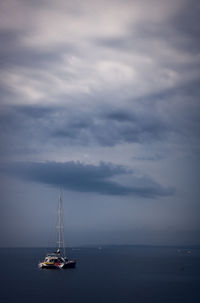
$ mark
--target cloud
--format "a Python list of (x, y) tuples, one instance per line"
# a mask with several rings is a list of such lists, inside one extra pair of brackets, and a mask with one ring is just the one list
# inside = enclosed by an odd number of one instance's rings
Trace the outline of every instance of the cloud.
[[(24, 1), (8, 1), (2, 6), (1, 13), (0, 33), (2, 68), (1, 84), (13, 93), (13, 97), (2, 99), (6, 104), (65, 104), (72, 100), (76, 103), (83, 102), (90, 107), (94, 102), (96, 95), (110, 105), (123, 102), (123, 99), (143, 97), (158, 93), (199, 78), (198, 33), (199, 33), (198, 12), (199, 7), (197, 1), (123, 1), (112, 1), (108, 3), (96, 1), (84, 1), (84, 4), (68, 1), (58, 1), (55, 6), (54, 1), (48, 1), (48, 8), (44, 2)], [(51, 19), (51, 26), (48, 25)]]
[[(70, 145), (77, 146), (94, 146), (111, 147), (125, 143), (136, 143), (140, 144), (164, 141), (167, 138), (170, 127), (152, 112), (148, 114), (119, 109), (110, 109), (103, 106), (95, 108), (84, 110), (84, 108), (70, 107), (22, 106), (17, 106), (11, 108), (5, 106), (0, 113), (1, 126), (0, 135), (1, 142), (4, 142), (1, 151), (7, 154), (10, 150), (11, 153), (35, 153), (36, 149), (47, 148), (50, 146), (62, 148)], [(12, 149), (9, 148), (12, 141)]]
[(112, 178), (125, 175), (131, 176), (134, 173), (125, 167), (102, 162), (98, 165), (88, 165), (78, 162), (71, 161), (63, 163), (54, 162), (36, 163), (32, 162), (16, 163), (11, 163), (1, 167), (2, 171), (25, 180), (48, 184), (58, 187), (62, 187), (66, 189), (78, 192), (85, 192), (102, 194), (107, 195), (111, 195), (126, 196), (131, 195), (139, 197), (152, 198), (173, 195), (174, 190), (170, 188), (165, 188), (154, 181), (148, 178), (133, 176), (133, 181), (136, 185), (129, 186), (125, 186), (117, 182)]
[[(130, 159), (136, 159), (131, 152), (132, 145), (139, 145), (141, 150), (154, 148), (158, 155), (157, 144), (163, 147), (173, 145), (173, 150), (179, 149), (198, 150), (197, 139), (200, 131), (199, 118), (199, 44), (198, 40), (199, 30), (199, 5), (197, 1), (137, 1), (84, 1), (84, 3), (58, 0), (56, 4), (52, 1), (48, 1), (48, 7), (45, 1), (16, 1), (10, 0), (0, 6), (0, 51), (2, 71), (0, 78), (1, 102), (0, 124), (1, 156), (22, 157), (28, 155), (35, 161), (35, 154), (39, 160), (41, 155), (53, 150), (56, 160), (61, 150), (66, 152), (66, 148), (71, 148), (71, 156), (68, 152), (66, 160), (74, 159), (72, 149), (89, 147), (91, 154), (97, 147), (110, 149), (130, 145)], [(156, 158), (150, 151), (150, 159)], [(108, 156), (107, 161), (113, 160)]]
[[(39, 197), (45, 183), (54, 188), (62, 185), (72, 197), (71, 201), (79, 201), (80, 192), (90, 193), (83, 196), (96, 203), (80, 201), (83, 206), (74, 210), (77, 215), (84, 218), (82, 210), (90, 217), (91, 207), (96, 209), (92, 220), (104, 222), (105, 215), (110, 218), (115, 217), (117, 228), (122, 228), (124, 224), (133, 228), (133, 221), (150, 228), (157, 221), (158, 228), (165, 225), (166, 230), (173, 220), (175, 226), (190, 226), (197, 218), (195, 209), (198, 204), (198, 177), (200, 120), (200, 83), (199, 55), (200, 45), (199, 0), (101, 0), (56, 0), (8, 0), (0, 2), (0, 154), (1, 178), (7, 186), (2, 188), (8, 213), (14, 213), (12, 194), (16, 197), (21, 190), (17, 185), (27, 186), (25, 196), (37, 188)], [(19, 200), (24, 207), (27, 199), (20, 195)], [(8, 180), (13, 181), (13, 194), (6, 190), (12, 186)], [(150, 198), (158, 198), (149, 204), (144, 201)], [(171, 184), (176, 188), (176, 192), (167, 186)], [(34, 194), (28, 205), (34, 204)], [(164, 198), (168, 203), (157, 203)], [(133, 203), (123, 203), (133, 199)]]
[(197, 147), (196, 141), (200, 132), (199, 115), (199, 105), (197, 101), (199, 94), (199, 86), (197, 81), (159, 94), (154, 94), (145, 98), (141, 98), (137, 100), (128, 100), (126, 104), (111, 106), (99, 101), (94, 103), (93, 107), (86, 107), (80, 104), (71, 104), (64, 106), (51, 106), (47, 105), (39, 106), (34, 105), (30, 106), (6, 106), (2, 107), (0, 115), (1, 124), (0, 133), (0, 138), (2, 143), (1, 150), (1, 154), (33, 154), (53, 148), (57, 152), (69, 146), (80, 147), (113, 147), (125, 144), (130, 144), (134, 143), (144, 146), (160, 143), (163, 145), (170, 143), (176, 145), (178, 149), (185, 148), (189, 138), (191, 151)]

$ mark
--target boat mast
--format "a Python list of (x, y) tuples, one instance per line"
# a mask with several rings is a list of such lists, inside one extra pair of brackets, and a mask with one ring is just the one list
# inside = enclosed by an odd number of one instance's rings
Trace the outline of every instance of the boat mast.
[(64, 230), (63, 219), (63, 215), (62, 198), (61, 191), (60, 191), (58, 203), (58, 221), (57, 225), (58, 231), (58, 248), (60, 251), (60, 253), (62, 248), (63, 250), (64, 258), (65, 256), (64, 238)]

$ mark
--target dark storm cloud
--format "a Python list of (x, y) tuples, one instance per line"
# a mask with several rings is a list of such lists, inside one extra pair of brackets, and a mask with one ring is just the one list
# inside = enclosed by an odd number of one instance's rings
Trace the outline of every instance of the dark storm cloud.
[[(199, 87), (198, 82), (194, 82), (187, 85), (174, 88), (165, 92), (138, 99), (134, 104), (136, 109), (131, 109), (100, 106), (85, 110), (79, 106), (54, 107), (46, 106), (21, 106), (3, 107), (0, 114), (1, 125), (0, 134), (1, 142), (5, 143), (2, 147), (3, 153), (8, 145), (7, 151), (14, 152), (26, 153), (42, 147), (44, 142), (49, 145), (62, 147), (70, 144), (86, 146), (113, 146), (123, 143), (135, 143), (144, 144), (156, 142), (167, 142), (172, 134), (177, 137), (181, 135), (184, 139), (188, 137), (196, 139), (200, 131), (199, 118), (199, 107), (197, 101), (199, 94)], [(169, 100), (171, 100), (171, 106), (166, 106)], [(157, 110), (163, 106), (165, 110)], [(10, 149), (10, 142), (12, 142), (12, 149)]]
[[(49, 201), (54, 200), (53, 193), (61, 187), (69, 193), (71, 203), (69, 207), (76, 216), (72, 229), (77, 225), (84, 229), (92, 229), (94, 239), (98, 228), (118, 230), (126, 228), (137, 231), (159, 230), (161, 237), (157, 241), (163, 244), (166, 240), (165, 235), (162, 231), (171, 229), (171, 235), (176, 229), (184, 231), (199, 227), (198, 209), (199, 201), (198, 171), (199, 157), (200, 112), (199, 55), (200, 45), (199, 0), (126, 0), (101, 0), (70, 1), (66, 0), (8, 0), (0, 2), (0, 66), (2, 70), (0, 77), (0, 138), (1, 210), (7, 210), (0, 213), (3, 224), (1, 237), (11, 245), (24, 235), (24, 246), (27, 242), (24, 231), (30, 228), (29, 238), (39, 239), (34, 231), (35, 217), (38, 221), (38, 235), (44, 226), (44, 211), (48, 222), (51, 213)], [(11, 214), (12, 218), (11, 228), (6, 228)], [(80, 236), (81, 241), (88, 242), (87, 238)], [(12, 238), (14, 242), (9, 241), (9, 230)], [(132, 232), (129, 240), (135, 241)], [(147, 242), (150, 243), (154, 237), (150, 236)], [(145, 202), (152, 198), (157, 198), (149, 203)], [(168, 187), (171, 183), (176, 190)], [(124, 234), (119, 241), (123, 242)], [(102, 243), (106, 238), (102, 235)]]
[[(173, 135), (174, 142), (180, 142), (180, 135), (185, 142), (189, 137), (192, 149), (200, 132), (199, 115), (200, 110), (198, 101), (200, 92), (198, 80), (188, 82), (158, 93), (150, 94), (144, 97), (129, 100), (129, 107), (120, 107), (100, 105), (85, 109), (84, 107), (74, 105), (70, 105), (63, 107), (45, 105), (43, 106), (5, 106), (1, 108), (0, 117), (1, 128), (0, 129), (0, 138), (2, 143), (1, 150), (1, 154), (28, 153), (35, 152), (45, 148), (44, 141), (48, 149), (49, 145), (63, 147), (70, 145), (91, 146), (113, 146), (125, 143), (134, 143), (145, 144), (157, 142), (170, 142), (170, 136)], [(6, 90), (2, 90), (2, 98), (9, 98), (9, 94)]]
[(17, 114), (25, 119), (38, 119), (47, 117), (52, 114), (53, 110), (51, 107), (39, 106), (40, 107), (34, 106), (23, 106), (19, 107), (14, 108), (13, 106), (13, 108), (15, 111), (17, 117)]
[(112, 112), (107, 114), (106, 117), (111, 120), (115, 120), (121, 122), (126, 122), (135, 120), (135, 115), (131, 114), (129, 113), (131, 112), (119, 111), (114, 111)]
[(113, 124), (116, 128), (116, 132), (119, 136), (117, 140), (127, 142), (137, 142), (141, 143), (145, 141), (146, 142), (159, 141), (165, 139), (167, 133), (170, 129), (170, 127), (157, 116), (152, 112), (149, 115), (145, 113), (130, 113), (130, 111), (125, 112), (121, 111), (113, 111), (107, 115), (108, 124)]
[(108, 115), (104, 115), (96, 113), (96, 115), (92, 113), (90, 117), (80, 112), (80, 119), (77, 115), (77, 121), (72, 120), (70, 119), (62, 124), (59, 130), (58, 124), (54, 129), (57, 131), (53, 132), (53, 137), (59, 137), (63, 139), (69, 138), (75, 142), (90, 143), (97, 144), (103, 146), (114, 146), (120, 143), (125, 142), (133, 143), (134, 142), (141, 143), (145, 141), (150, 142), (154, 141), (161, 140), (166, 136), (167, 130), (167, 126), (161, 121), (157, 118), (149, 117), (145, 115), (143, 116), (133, 114), (132, 116), (128, 113), (121, 113), (120, 111), (108, 113)]
[(165, 139), (169, 130), (167, 125), (152, 113), (151, 115), (144, 114), (132, 113), (130, 111), (108, 110), (85, 111), (80, 109), (60, 108), (21, 106), (21, 107), (4, 108), (0, 113), (1, 125), (0, 136), (2, 141), (13, 142), (13, 147), (12, 152), (17, 150), (23, 153), (23, 149), (29, 149), (33, 145), (39, 147), (44, 141), (50, 144), (55, 145), (64, 146), (72, 143), (76, 145), (89, 145), (114, 146), (123, 142), (135, 142), (139, 143), (148, 142), (161, 141)]
[(131, 176), (132, 172), (128, 169), (122, 166), (102, 162), (98, 165), (86, 165), (79, 162), (70, 161), (70, 162), (61, 163), (55, 162), (35, 163), (31, 162), (23, 163), (11, 163), (1, 167), (2, 171), (21, 178), (27, 180), (48, 184), (58, 187), (61, 186), (66, 189), (78, 192), (86, 192), (103, 194), (108, 195), (116, 195), (123, 196), (132, 195), (140, 197), (153, 198), (172, 195), (174, 191), (170, 188), (164, 188), (153, 180), (147, 178), (135, 177), (133, 179), (134, 184), (131, 186), (125, 186), (113, 180), (112, 178), (123, 175), (127, 175)]

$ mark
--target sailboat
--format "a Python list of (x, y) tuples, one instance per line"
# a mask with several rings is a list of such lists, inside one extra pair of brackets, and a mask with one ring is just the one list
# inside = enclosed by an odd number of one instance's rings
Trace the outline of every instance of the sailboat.
[(75, 268), (76, 264), (76, 260), (69, 260), (65, 255), (64, 236), (63, 216), (62, 197), (60, 191), (58, 202), (58, 218), (57, 222), (58, 222), (57, 226), (58, 232), (58, 243), (57, 241), (58, 247), (56, 251), (57, 252), (47, 253), (46, 255), (43, 262), (39, 262), (38, 267), (42, 269), (58, 269)]

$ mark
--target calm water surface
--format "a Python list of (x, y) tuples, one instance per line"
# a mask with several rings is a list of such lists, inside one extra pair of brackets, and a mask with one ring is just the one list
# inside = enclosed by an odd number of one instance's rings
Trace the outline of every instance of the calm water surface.
[(21, 302), (62, 302), (75, 303), (79, 302), (98, 303), (102, 302), (127, 303), (149, 302), (154, 303), (171, 303), (200, 302), (200, 249), (195, 249), (189, 254), (183, 249), (178, 252), (178, 248), (142, 247), (107, 247), (102, 249), (94, 248), (88, 248), (72, 249), (68, 250), (68, 255), (77, 260), (77, 269), (55, 270), (39, 270), (37, 266), (40, 259), (41, 261), (47, 251), (43, 248), (24, 248), (0, 249), (1, 270), (0, 279), (0, 303)]

